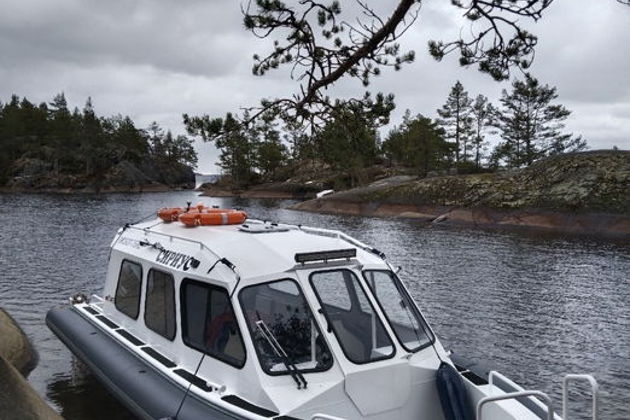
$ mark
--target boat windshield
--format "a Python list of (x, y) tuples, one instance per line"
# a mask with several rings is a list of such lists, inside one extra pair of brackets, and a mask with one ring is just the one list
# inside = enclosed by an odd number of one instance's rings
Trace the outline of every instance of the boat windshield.
[(364, 272), (365, 279), (375, 298), (379, 303), (393, 330), (399, 340), (406, 350), (413, 352), (428, 345), (431, 341), (427, 333), (430, 334), (429, 330), (419, 312), (409, 296), (402, 286), (399, 280), (391, 271), (375, 270), (369, 270)]
[(351, 271), (346, 269), (315, 272), (310, 275), (310, 281), (319, 301), (328, 322), (329, 327), (334, 333), (345, 355), (351, 362), (359, 364), (367, 363), (388, 358), (394, 356), (394, 346), (374, 308), (369, 301), (365, 292), (360, 284), (358, 277)]
[[(311, 311), (300, 289), (294, 280), (281, 280), (247, 287), (240, 292), (239, 298), (258, 357), (263, 368), (269, 375), (290, 373), (288, 366), (294, 365), (296, 369), (302, 372), (312, 372), (325, 371), (332, 366), (332, 356), (316, 324)], [(263, 333), (266, 329), (270, 332), (267, 336)], [(259, 325), (264, 325), (265, 329), (261, 329)], [(274, 348), (274, 340), (278, 346)], [(285, 352), (286, 357), (279, 353)]]

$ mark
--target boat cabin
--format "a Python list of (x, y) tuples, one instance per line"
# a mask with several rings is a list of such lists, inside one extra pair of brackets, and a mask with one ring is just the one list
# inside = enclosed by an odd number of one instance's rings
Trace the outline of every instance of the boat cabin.
[(186, 227), (179, 223), (150, 222), (121, 229), (112, 244), (101, 315), (118, 326), (127, 346), (140, 357), (149, 359), (170, 379), (190, 388), (190, 393), (237, 410), (247, 418), (311, 418), (318, 414), (350, 419), (360, 418), (393, 419), (443, 418), (434, 409), (439, 404), (434, 375), (441, 359), (447, 356), (396, 274), (380, 252), (339, 232), (251, 220), (239, 225)]

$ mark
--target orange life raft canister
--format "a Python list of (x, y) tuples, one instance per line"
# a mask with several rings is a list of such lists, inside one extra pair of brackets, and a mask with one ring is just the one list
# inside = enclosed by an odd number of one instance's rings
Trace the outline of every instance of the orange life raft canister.
[(158, 215), (164, 222), (169, 223), (178, 220), (187, 226), (214, 225), (241, 224), (246, 220), (247, 214), (243, 211), (231, 209), (223, 209), (207, 207), (202, 204), (191, 207), (187, 210), (181, 207), (167, 208), (163, 208), (158, 211)]
[(185, 225), (190, 227), (194, 226), (215, 225), (220, 225), (241, 224), (246, 220), (247, 214), (243, 211), (231, 209), (208, 209), (212, 211), (207, 212), (203, 211), (192, 211), (180, 214), (179, 217), (179, 221)]
[(185, 209), (181, 208), (177, 207), (179, 208), (163, 208), (158, 211), (158, 217), (167, 223), (178, 220), (178, 216), (186, 211)]

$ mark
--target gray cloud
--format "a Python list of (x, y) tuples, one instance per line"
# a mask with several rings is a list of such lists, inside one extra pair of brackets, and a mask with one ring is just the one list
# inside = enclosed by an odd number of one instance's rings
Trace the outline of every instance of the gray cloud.
[(27, 0), (11, 2), (0, 17), (0, 35), (4, 59), (16, 66), (52, 62), (73, 63), (79, 66), (98, 66), (108, 64), (126, 64), (149, 65), (162, 70), (210, 77), (230, 73), (242, 59), (243, 46), (247, 48), (248, 35), (239, 28), (240, 11), (231, 0), (206, 2), (178, 3), (164, 1), (136, 1), (114, 0), (105, 2), (97, 1), (66, 0), (55, 2)]
[[(49, 101), (56, 92), (65, 91), (72, 105), (81, 106), (88, 96), (92, 97), (99, 113), (107, 115), (114, 113), (129, 114), (142, 127), (154, 120), (177, 132), (183, 131), (181, 113), (219, 115), (258, 103), (260, 98), (290, 95), (297, 86), (283, 71), (260, 79), (251, 75), (252, 53), (266, 51), (270, 42), (257, 40), (243, 29), (239, 2), (234, 0), (173, 1), (161, 0), (0, 0), (3, 12), (0, 16), (0, 100), (6, 100), (11, 93), (25, 95), (34, 101)], [(585, 135), (593, 148), (617, 146), (630, 149), (630, 81), (628, 75), (630, 56), (626, 52), (630, 42), (630, 9), (612, 0), (557, 0), (539, 23), (528, 27), (540, 37), (536, 63), (532, 71), (541, 81), (557, 87), (561, 102), (574, 111), (567, 124), (567, 130)], [(432, 38), (451, 38), (459, 35), (462, 19), (447, 0), (425, 1), (420, 18), (402, 40), (403, 49), (416, 49), (417, 61), (399, 72), (387, 71), (372, 83), (369, 90), (395, 93), (398, 106), (392, 122), (397, 123), (405, 108), (433, 117), (456, 80), (460, 80), (473, 95), (482, 93), (495, 101), (510, 83), (497, 83), (475, 70), (460, 68), (453, 56), (438, 64), (427, 55), (427, 41)], [(332, 95), (347, 96), (361, 94), (364, 90), (358, 81), (343, 80), (331, 89)], [(200, 146), (202, 171), (212, 170), (217, 153), (210, 144)], [(387, 14), (390, 3), (371, 1)], [(355, 10), (352, 2), (344, 2), (349, 16)]]

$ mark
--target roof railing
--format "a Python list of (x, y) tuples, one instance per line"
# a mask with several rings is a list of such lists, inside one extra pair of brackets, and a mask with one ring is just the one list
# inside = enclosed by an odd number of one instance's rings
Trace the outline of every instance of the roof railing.
[(230, 298), (240, 283), (241, 277), (235, 265), (225, 258), (221, 256), (206, 245), (203, 242), (179, 236), (151, 230), (150, 228), (142, 228), (131, 225), (126, 225), (120, 235), (121, 238), (124, 230), (129, 229), (139, 231), (146, 235), (151, 234), (168, 238), (172, 241), (174, 239), (198, 245), (202, 251), (205, 250), (211, 254), (215, 258), (215, 262), (208, 271), (208, 273), (220, 262), (227, 266), (234, 274), (236, 278), (236, 282)]
[[(288, 224), (278, 223), (275, 225), (286, 227), (290, 229), (302, 231), (306, 233), (322, 236), (340, 239), (358, 248), (376, 255), (383, 259), (386, 259), (385, 254), (377, 249), (366, 244), (340, 231), (328, 229)], [(255, 219), (248, 219), (248, 222), (263, 223), (263, 224), (268, 223), (267, 221)]]
[[(275, 225), (285, 227), (289, 229), (296, 230), (311, 234), (339, 239), (344, 241), (365, 251), (373, 254), (386, 261), (386, 257), (384, 253), (340, 231), (327, 229), (280, 223), (275, 223)], [(150, 227), (144, 228), (128, 224), (123, 227), (123, 231), (117, 239), (121, 238), (125, 230), (129, 229), (142, 232), (145, 236), (151, 234), (168, 238), (171, 241), (175, 239), (194, 244), (199, 246), (201, 250), (206, 250), (216, 259), (215, 264), (226, 260), (202, 242), (184, 237), (161, 232), (152, 231)], [(240, 276), (234, 265), (230, 263), (226, 264), (235, 274), (237, 278), (237, 286), (240, 281)], [(266, 224), (271, 222), (255, 219), (247, 219), (246, 223), (255, 223)]]
[(302, 226), (298, 226), (298, 230), (299, 229), (308, 233), (324, 235), (325, 236), (332, 236), (345, 241), (359, 248), (376, 255), (385, 261), (386, 255), (382, 252), (377, 249), (362, 242), (342, 232), (338, 231), (319, 228), (306, 227)]
[[(150, 234), (156, 235), (168, 238), (172, 241), (173, 239), (180, 240), (186, 242), (195, 244), (199, 246), (201, 250), (206, 250), (210, 253), (217, 259), (223, 258), (206, 245), (203, 242), (183, 237), (175, 235), (159, 232), (154, 231), (148, 228), (142, 228), (132, 225), (123, 227), (123, 231), (129, 229), (139, 231), (144, 233), (145, 235)], [(122, 237), (122, 231), (121, 234)]]

